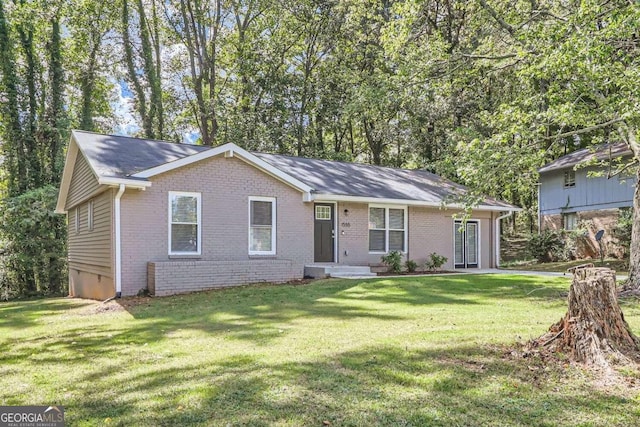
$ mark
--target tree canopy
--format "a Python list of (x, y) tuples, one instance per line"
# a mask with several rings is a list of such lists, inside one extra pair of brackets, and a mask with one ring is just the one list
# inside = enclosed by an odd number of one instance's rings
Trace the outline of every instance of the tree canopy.
[[(14, 198), (59, 182), (70, 128), (212, 145), (232, 142), (251, 150), (427, 169), (472, 187), (475, 192), (495, 196), (524, 207), (528, 224), (535, 224), (537, 169), (548, 161), (576, 149), (608, 141), (625, 141), (640, 160), (637, 136), (640, 111), (638, 57), (640, 6), (632, 0), (472, 0), (170, 0), (54, 0), (0, 0), (0, 187), (2, 203), (14, 203)], [(0, 232), (5, 247), (22, 236), (5, 226)], [(56, 240), (65, 234), (63, 223), (51, 218)], [(636, 253), (640, 254), (640, 227), (636, 227), (638, 234)]]

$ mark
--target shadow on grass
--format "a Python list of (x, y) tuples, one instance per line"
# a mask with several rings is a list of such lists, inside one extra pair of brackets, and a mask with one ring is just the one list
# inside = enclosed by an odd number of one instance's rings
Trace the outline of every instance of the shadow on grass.
[(91, 393), (68, 404), (69, 421), (80, 420), (99, 421), (110, 417), (120, 425), (309, 425), (322, 425), (325, 421), (333, 425), (418, 425), (422, 426), (477, 425), (527, 425), (536, 426), (589, 424), (594, 425), (632, 425), (640, 419), (640, 412), (633, 400), (593, 390), (585, 384), (567, 389), (563, 381), (565, 375), (560, 368), (538, 366), (532, 371), (532, 361), (504, 359), (500, 349), (473, 347), (457, 347), (444, 351), (413, 350), (405, 351), (391, 347), (377, 347), (339, 354), (330, 358), (316, 361), (265, 364), (252, 357), (235, 358), (216, 363), (182, 367), (150, 366), (147, 372), (129, 376), (119, 389), (117, 402), (103, 398), (112, 391), (97, 379), (110, 376), (111, 372), (93, 373), (82, 381), (94, 385)]
[(81, 308), (85, 306), (94, 305), (93, 301), (80, 302), (82, 300), (76, 300), (56, 298), (44, 298), (35, 300), (4, 302), (0, 303), (0, 328), (6, 328), (7, 330), (24, 328), (36, 325), (39, 318), (46, 315), (65, 312), (71, 309)]

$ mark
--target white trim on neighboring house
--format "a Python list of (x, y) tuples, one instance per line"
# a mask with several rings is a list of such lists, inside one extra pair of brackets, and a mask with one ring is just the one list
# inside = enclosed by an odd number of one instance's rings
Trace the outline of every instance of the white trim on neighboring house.
[[(250, 256), (257, 255), (276, 255), (277, 251), (277, 200), (275, 197), (249, 196), (248, 201), (248, 253)], [(271, 202), (271, 218), (272, 222), (271, 227), (271, 251), (264, 251), (252, 250), (252, 244), (251, 231), (252, 227), (251, 208), (251, 203), (255, 201), (260, 202)]]
[(226, 158), (237, 157), (277, 179), (304, 193), (304, 201), (310, 201), (310, 194), (314, 189), (299, 180), (277, 168), (231, 142), (223, 145), (191, 155), (171, 162), (142, 171), (132, 175), (135, 178), (148, 178), (206, 159), (223, 154)]
[[(408, 251), (408, 205), (403, 205), (383, 204), (369, 203), (367, 209), (367, 249), (369, 254), (386, 254), (390, 252), (389, 243), (389, 237), (390, 231), (404, 231), (404, 240), (403, 245), (404, 249), (400, 253), (406, 254)], [(370, 251), (370, 230), (369, 226), (370, 220), (370, 208), (385, 208), (385, 252), (377, 251)], [(403, 220), (404, 230), (394, 229), (390, 229), (389, 216), (389, 209), (404, 210)]]
[[(168, 227), (168, 256), (200, 256), (202, 253), (202, 197), (200, 192), (168, 191), (168, 215), (167, 219)], [(192, 197), (196, 197), (196, 211), (197, 219), (196, 223), (197, 231), (196, 243), (197, 249), (196, 251), (180, 251), (172, 252), (172, 226), (175, 224), (189, 224), (193, 225), (193, 223), (188, 223), (172, 222), (172, 201), (173, 197), (180, 197), (178, 196)]]
[[(313, 201), (329, 200), (345, 202), (362, 203), (388, 205), (421, 206), (441, 208), (452, 209), (463, 209), (466, 207), (461, 204), (444, 204), (440, 202), (434, 202), (406, 199), (395, 199), (355, 196), (324, 194), (312, 194), (311, 199)], [(501, 206), (479, 205), (472, 208), (475, 210), (490, 211), (511, 211), (518, 212), (523, 209), (513, 206)]]

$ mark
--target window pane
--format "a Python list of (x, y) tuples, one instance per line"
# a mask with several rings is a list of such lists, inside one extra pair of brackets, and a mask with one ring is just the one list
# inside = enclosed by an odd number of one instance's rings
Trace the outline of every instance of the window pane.
[(369, 229), (385, 229), (385, 208), (370, 208), (369, 219)]
[(172, 198), (172, 222), (176, 222), (197, 223), (197, 198), (193, 196), (176, 196)]
[(251, 225), (255, 225), (272, 226), (272, 202), (262, 201), (251, 201)]
[(404, 209), (389, 209), (389, 229), (404, 230)]
[(378, 252), (386, 252), (385, 241), (385, 230), (369, 230), (369, 251)]
[(250, 232), (251, 234), (250, 239), (251, 245), (250, 250), (260, 252), (258, 251), (263, 251), (267, 252), (272, 251), (272, 227), (251, 227)]
[(331, 207), (329, 206), (316, 206), (315, 209), (315, 219), (320, 220), (331, 220)]
[(197, 231), (197, 225), (185, 224), (172, 224), (171, 231), (171, 252), (198, 252)]
[(404, 251), (404, 231), (389, 231), (389, 250), (391, 251), (395, 250), (400, 251)]

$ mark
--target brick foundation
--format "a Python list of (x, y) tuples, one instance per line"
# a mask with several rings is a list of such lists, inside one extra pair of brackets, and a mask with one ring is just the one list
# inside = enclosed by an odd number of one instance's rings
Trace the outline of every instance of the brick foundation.
[[(595, 239), (595, 234), (601, 229), (605, 230), (603, 241), (603, 246), (605, 257), (623, 258), (625, 250), (613, 235), (613, 231), (618, 221), (619, 213), (619, 209), (608, 209), (604, 210), (581, 211), (576, 213), (579, 225), (587, 230), (587, 235), (577, 241), (577, 258), (599, 258), (600, 255), (598, 242)], [(543, 215), (541, 218), (542, 229), (563, 230), (561, 213), (553, 215)]]
[(303, 274), (302, 270), (290, 260), (267, 260), (229, 261), (175, 261), (149, 262), (147, 266), (148, 288), (151, 293), (157, 296), (162, 296), (218, 288), (261, 282), (280, 283), (301, 278)]

